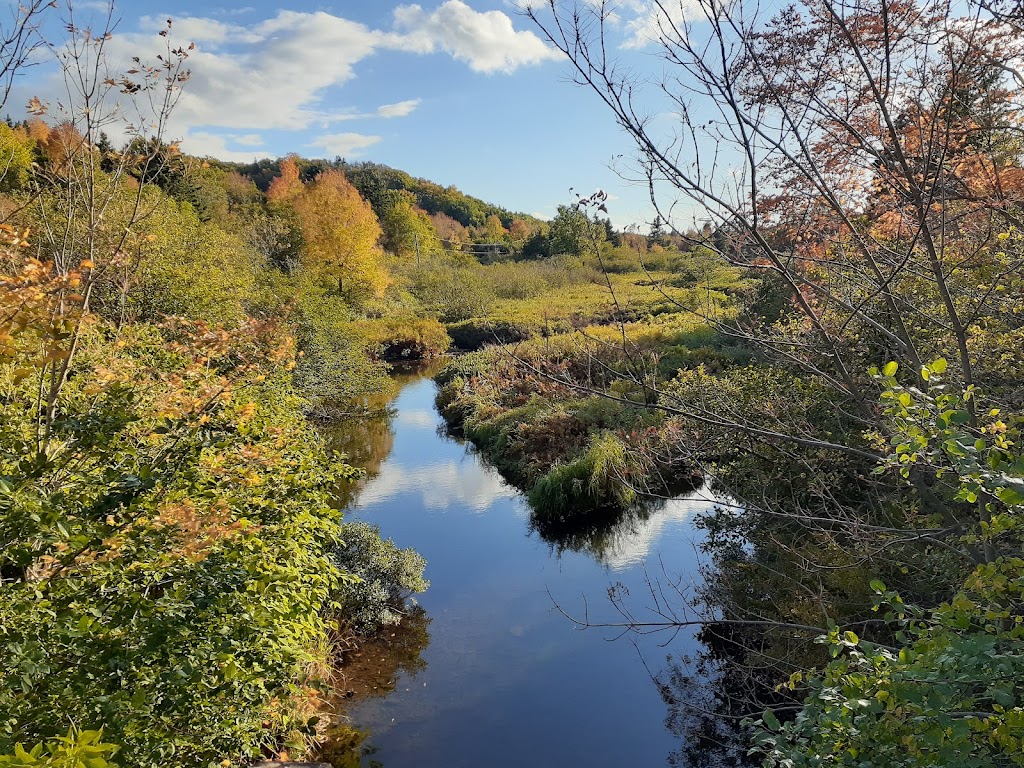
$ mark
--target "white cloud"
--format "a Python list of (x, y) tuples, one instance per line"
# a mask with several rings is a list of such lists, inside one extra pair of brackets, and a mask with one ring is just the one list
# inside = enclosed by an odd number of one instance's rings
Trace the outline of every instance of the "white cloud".
[(246, 7), (228, 8), (217, 8), (212, 11), (213, 15), (220, 16), (228, 16), (226, 17), (245, 15), (255, 12), (255, 8), (251, 6), (244, 6)]
[(383, 105), (376, 110), (376, 115), (383, 118), (396, 118), (405, 117), (412, 113), (421, 103), (420, 99), (412, 99), (393, 104)]
[[(198, 47), (211, 49), (220, 46), (230, 40), (234, 42), (251, 42), (255, 40), (253, 34), (241, 26), (209, 18), (186, 17), (173, 19), (172, 32), (175, 40), (194, 42)], [(159, 31), (165, 27), (167, 16), (144, 16), (139, 21), (140, 30)], [(149, 47), (155, 42), (149, 34), (143, 34), (143, 44)], [(118, 35), (115, 39), (136, 39), (139, 35)]]
[(625, 22), (625, 30), (628, 37), (623, 44), (624, 48), (639, 49), (663, 39), (676, 39), (685, 33), (685, 22), (703, 13), (695, 0), (662, 0), (662, 2), (637, 2), (637, 0), (629, 0), (622, 6), (634, 12), (634, 17)]
[[(354, 78), (354, 66), (378, 49), (382, 36), (360, 24), (325, 13), (299, 13), (284, 10), (270, 19), (246, 26), (205, 18), (185, 18), (174, 21), (174, 40), (197, 41), (187, 63), (192, 75), (175, 110), (171, 131), (181, 133), (189, 126), (211, 128), (303, 130), (317, 123), (329, 123), (330, 115), (321, 102), (324, 90), (341, 85)], [(122, 62), (135, 55), (154, 60), (162, 40), (151, 33), (162, 27), (162, 19), (143, 19), (144, 32), (114, 36), (110, 53)]]
[[(246, 22), (211, 11), (222, 18), (188, 17), (174, 19), (174, 40), (197, 43), (186, 64), (192, 72), (169, 127), (169, 136), (182, 138), (185, 151), (227, 158), (242, 155), (238, 147), (258, 146), (252, 130), (303, 131), (319, 126), (324, 132), (314, 143), (328, 153), (348, 155), (380, 142), (380, 136), (327, 132), (332, 124), (354, 120), (407, 118), (421, 103), (418, 98), (389, 103), (367, 112), (335, 107), (333, 91), (356, 78), (356, 67), (371, 56), (397, 51), (425, 54), (444, 52), (478, 72), (508, 72), (557, 57), (533, 32), (516, 30), (509, 16), (500, 11), (478, 12), (460, 0), (448, 0), (429, 13), (417, 4), (396, 8), (392, 29), (375, 29), (331, 13), (282, 10), (267, 20)], [(164, 27), (166, 16), (148, 16), (140, 20), (140, 32), (116, 35), (108, 48), (114, 67), (126, 65), (134, 55), (154, 61), (164, 41), (153, 34)]]
[(322, 150), (326, 156), (339, 156), (345, 158), (356, 157), (361, 151), (381, 142), (380, 136), (351, 133), (336, 133), (334, 134), (324, 134), (316, 137), (308, 146)]
[(465, 62), (475, 71), (487, 73), (500, 72), (511, 72), (523, 66), (533, 65), (560, 57), (559, 53), (547, 45), (533, 32), (515, 30), (511, 20), (505, 13), (499, 11), (477, 12), (461, 0), (448, 0), (433, 12), (428, 12), (418, 5), (399, 6), (394, 12), (397, 39), (403, 49), (421, 53), (432, 53), (438, 50), (445, 51), (455, 59)]
[(666, 501), (663, 507), (643, 521), (626, 521), (610, 533), (598, 558), (613, 571), (620, 571), (641, 565), (649, 560), (665, 538), (670, 536), (674, 539), (684, 536), (689, 529), (689, 521), (698, 513), (710, 512), (716, 505), (731, 501), (717, 496), (706, 486), (678, 498)]
[[(269, 157), (270, 153), (256, 145), (247, 144), (245, 139), (260, 137), (249, 136), (235, 137), (203, 131), (190, 131), (183, 136), (182, 141), (187, 147), (189, 152), (200, 157), (214, 157), (226, 161), (247, 163), (257, 159)], [(249, 146), (253, 148), (243, 150), (230, 148), (232, 143), (241, 146)]]
[(422, 100), (418, 99), (413, 99), (393, 104), (382, 105), (372, 112), (368, 113), (360, 113), (356, 112), (335, 114), (328, 118), (329, 122), (340, 122), (375, 118), (388, 119), (405, 117), (411, 114), (418, 107)]
[(258, 134), (245, 134), (243, 135), (231, 135), (229, 138), (235, 143), (242, 146), (251, 147), (259, 147), (264, 145), (264, 140), (262, 136)]
[(363, 508), (409, 493), (418, 495), (424, 507), (431, 510), (445, 510), (454, 505), (466, 505), (479, 514), (485, 512), (499, 499), (515, 499), (520, 494), (502, 480), (497, 472), (478, 462), (464, 462), (448, 461), (419, 467), (409, 467), (390, 462), (385, 463), (377, 476), (373, 478), (359, 494), (357, 504)]

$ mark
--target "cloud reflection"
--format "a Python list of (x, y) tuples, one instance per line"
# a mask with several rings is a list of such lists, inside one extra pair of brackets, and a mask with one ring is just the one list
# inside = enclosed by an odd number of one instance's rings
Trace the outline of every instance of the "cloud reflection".
[(357, 502), (357, 507), (366, 507), (387, 501), (399, 495), (411, 493), (418, 494), (424, 507), (431, 510), (444, 510), (454, 507), (468, 508), (477, 513), (483, 513), (498, 500), (516, 498), (520, 494), (503, 481), (496, 471), (483, 465), (474, 457), (464, 462), (449, 461), (413, 467), (388, 462), (381, 469), (379, 473), (362, 491)]
[(416, 428), (435, 429), (439, 423), (439, 419), (436, 412), (424, 409), (411, 409), (409, 410), (399, 410), (395, 416), (393, 422), (396, 427)]
[(623, 522), (622, 526), (612, 531), (597, 554), (601, 562), (613, 571), (624, 571), (647, 562), (664, 536), (693, 536), (688, 522), (696, 515), (713, 509), (716, 504), (721, 504), (724, 500), (715, 496), (706, 486), (681, 497), (667, 501), (660, 509), (645, 519), (635, 519)]

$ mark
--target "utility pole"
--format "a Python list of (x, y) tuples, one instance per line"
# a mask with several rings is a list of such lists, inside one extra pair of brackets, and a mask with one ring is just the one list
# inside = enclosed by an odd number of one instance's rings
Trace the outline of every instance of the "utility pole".
[(417, 268), (420, 266), (420, 255), (419, 238), (418, 233), (414, 233), (414, 243), (416, 255)]

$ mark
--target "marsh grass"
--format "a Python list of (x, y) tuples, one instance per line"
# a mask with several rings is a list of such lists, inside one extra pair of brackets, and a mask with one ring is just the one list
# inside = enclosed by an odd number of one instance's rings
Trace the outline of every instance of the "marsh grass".
[(649, 254), (642, 267), (638, 254), (612, 252), (613, 269), (602, 275), (580, 259), (583, 276), (559, 283), (551, 276), (563, 274), (567, 263), (493, 264), (476, 269), (479, 279), (493, 279), (494, 299), (486, 315), (447, 326), (457, 347), (480, 350), (457, 358), (436, 377), (440, 387), (437, 404), (450, 429), (467, 437), (506, 478), (527, 491), (538, 525), (581, 524), (611, 511), (641, 507), (651, 495), (668, 493), (670, 487), (693, 484), (694, 468), (657, 459), (672, 437), (672, 427), (663, 414), (648, 408), (656, 390), (683, 370), (700, 368), (712, 375), (751, 361), (751, 352), (714, 329), (707, 317), (730, 318), (737, 313), (735, 297), (751, 289), (736, 272), (701, 253), (662, 252)]

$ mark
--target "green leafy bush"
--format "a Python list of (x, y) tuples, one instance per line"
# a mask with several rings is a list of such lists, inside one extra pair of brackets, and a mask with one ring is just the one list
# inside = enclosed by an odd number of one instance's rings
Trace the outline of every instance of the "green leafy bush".
[(382, 627), (399, 623), (406, 613), (408, 599), (412, 594), (425, 591), (429, 585), (423, 575), (426, 563), (423, 557), (411, 549), (399, 549), (391, 539), (383, 540), (378, 527), (362, 521), (355, 521), (342, 524), (341, 543), (334, 551), (334, 562), (342, 571), (358, 578), (342, 583), (336, 595), (344, 621), (360, 634), (368, 634)]
[(434, 318), (390, 317), (360, 321), (354, 324), (353, 329), (374, 351), (374, 356), (384, 360), (395, 362), (406, 360), (418, 360), (435, 357), (444, 354), (450, 345), (451, 340), (443, 325)]
[(530, 336), (529, 330), (516, 323), (507, 321), (492, 321), (485, 319), (474, 319), (447, 325), (447, 331), (454, 345), (460, 350), (471, 351), (479, 350), (486, 346), (494, 344), (508, 344), (523, 340)]
[(296, 385), (310, 401), (313, 409), (330, 413), (339, 408), (343, 410), (386, 388), (387, 366), (374, 358), (374, 344), (357, 327), (349, 307), (342, 297), (312, 290), (308, 288), (300, 297), (297, 309), (299, 350), (301, 354), (295, 372)]
[(943, 382), (949, 363), (941, 357), (919, 370), (923, 387), (904, 388), (896, 378), (900, 367), (894, 362), (870, 372), (880, 384), (889, 436), (875, 435), (876, 444), (890, 449), (877, 474), (891, 471), (906, 479), (915, 465), (927, 465), (954, 479), (956, 498), (978, 512), (973, 526), (964, 519), (963, 543), (977, 545), (980, 561), (951, 597), (930, 610), (911, 603), (876, 578), (870, 584), (887, 641), (873, 642), (833, 623), (819, 641), (829, 649), (831, 659), (821, 670), (793, 674), (789, 686), (808, 693), (794, 719), (783, 723), (769, 710), (754, 725), (754, 745), (765, 766), (797, 768), (825, 765), (854, 768), (862, 766), (977, 768), (1024, 764), (1024, 564), (1019, 556), (1021, 521), (1024, 510), (1024, 463), (1018, 449), (1023, 419), (993, 409), (978, 413), (983, 394), (973, 388), (958, 392)]
[[(76, 313), (61, 288), (68, 279), (30, 263), (22, 274), (1, 284), (0, 305), (16, 326), (0, 354), (0, 535), (0, 754), (17, 754), (15, 745), (54, 740), (72, 721), (103, 732), (126, 765), (195, 767), (230, 758), (252, 758), (302, 732), (316, 705), (332, 625), (332, 597), (347, 578), (329, 557), (339, 534), (339, 514), (330, 504), (334, 487), (355, 471), (329, 456), (302, 415), (303, 401), (291, 387), (292, 338), (277, 324), (252, 321), (232, 330), (181, 321), (114, 328), (93, 316)], [(65, 383), (41, 400), (39, 383), (56, 360), (69, 362)], [(77, 339), (76, 355), (68, 352), (69, 336)]]
[(102, 742), (103, 730), (93, 731), (72, 728), (65, 736), (59, 736), (38, 744), (27, 752), (20, 743), (15, 745), (13, 754), (0, 756), (0, 768), (109, 768), (114, 768), (114, 763), (110, 760), (119, 750), (118, 745)]

